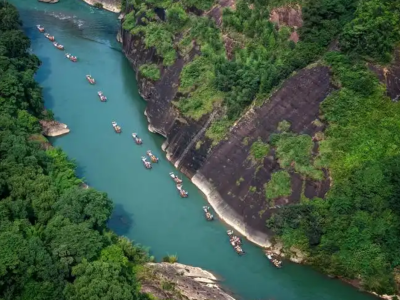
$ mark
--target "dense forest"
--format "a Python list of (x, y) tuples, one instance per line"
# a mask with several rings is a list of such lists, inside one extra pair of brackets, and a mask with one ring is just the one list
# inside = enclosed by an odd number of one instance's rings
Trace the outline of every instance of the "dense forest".
[[(253, 158), (261, 162), (272, 147), (282, 170), (274, 173), (265, 185), (267, 201), (277, 197), (288, 196), (291, 192), (288, 172), (298, 173), (304, 178), (320, 180), (323, 170), (328, 170), (332, 187), (324, 199), (309, 199), (302, 197), (300, 203), (282, 208), (267, 223), (287, 249), (294, 246), (306, 253), (308, 262), (328, 274), (359, 280), (363, 288), (382, 294), (392, 294), (400, 290), (400, 216), (400, 106), (386, 96), (385, 86), (381, 84), (375, 74), (368, 68), (368, 64), (387, 66), (392, 63), (395, 49), (400, 41), (400, 2), (388, 0), (236, 0), (233, 7), (223, 9), (222, 25), (218, 25), (207, 13), (217, 1), (185, 0), (128, 0), (123, 3), (127, 13), (122, 27), (133, 34), (142, 35), (146, 47), (154, 47), (164, 67), (170, 67), (179, 56), (187, 61), (180, 75), (179, 99), (173, 103), (184, 117), (197, 120), (215, 110), (222, 112), (206, 131), (206, 136), (214, 141), (214, 146), (226, 136), (230, 128), (250, 107), (262, 105), (279, 86), (297, 70), (313, 65), (324, 65), (330, 68), (335, 89), (321, 105), (319, 122), (324, 122), (326, 129), (315, 142), (307, 135), (294, 135), (286, 130), (276, 129), (282, 134), (273, 134), (268, 142), (255, 142), (251, 148)], [(286, 5), (294, 7), (301, 6), (303, 25), (296, 29), (270, 22), (270, 13), (273, 8)], [(160, 66), (153, 64), (141, 66), (140, 73), (154, 82), (160, 78)], [(227, 53), (224, 43), (227, 37), (235, 44), (231, 53)], [(289, 38), (295, 29), (299, 37), (298, 43)], [(310, 157), (314, 144), (318, 147), (317, 155)], [(197, 50), (197, 55), (191, 60), (188, 54)]]
[(110, 216), (113, 206), (107, 195), (90, 188), (81, 188), (82, 181), (75, 176), (75, 166), (60, 149), (52, 148), (42, 135), (38, 120), (52, 117), (50, 112), (44, 110), (41, 89), (34, 80), (34, 75), (40, 63), (39, 59), (28, 52), (30, 41), (20, 29), (21, 24), (17, 10), (13, 6), (2, 1), (0, 7), (0, 177), (0, 299), (26, 299), (33, 300), (56, 299), (150, 299), (148, 295), (140, 294), (140, 287), (135, 275), (148, 259), (147, 252), (124, 238), (117, 236), (106, 228), (106, 221)]

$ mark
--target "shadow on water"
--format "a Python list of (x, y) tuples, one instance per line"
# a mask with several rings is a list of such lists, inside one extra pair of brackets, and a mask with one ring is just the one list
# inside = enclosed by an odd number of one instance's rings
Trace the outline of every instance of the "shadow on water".
[[(125, 57), (125, 54), (124, 56), (120, 61), (120, 68), (125, 87), (129, 90), (129, 94), (133, 96), (139, 95), (138, 91), (137, 82), (135, 78), (135, 71), (128, 58)], [(141, 100), (143, 100), (142, 97)], [(145, 104), (142, 105), (145, 106)], [(140, 101), (143, 102), (145, 101)]]
[(108, 227), (121, 236), (125, 236), (127, 235), (134, 224), (133, 218), (133, 214), (128, 213), (121, 204), (115, 204), (115, 206), (112, 214), (108, 222)]
[(70, 157), (70, 160), (74, 161), (74, 162), (76, 165), (75, 174), (76, 172), (77, 177), (81, 178), (86, 184), (90, 186), (90, 185), (86, 178), (85, 177), (86, 172), (86, 168), (82, 163), (78, 163), (72, 159)]
[[(48, 109), (52, 110), (54, 108), (55, 98), (54, 100), (53, 93), (55, 92), (52, 92), (53, 89), (49, 87), (47, 87), (42, 89), (43, 99), (45, 99), (45, 108)], [(55, 117), (56, 120), (59, 121), (60, 121), (60, 119), (59, 117)]]
[(50, 58), (41, 56), (39, 58), (41, 62), (41, 64), (35, 78), (38, 83), (40, 84), (44, 81), (48, 79), (51, 75), (52, 71), (52, 67)]

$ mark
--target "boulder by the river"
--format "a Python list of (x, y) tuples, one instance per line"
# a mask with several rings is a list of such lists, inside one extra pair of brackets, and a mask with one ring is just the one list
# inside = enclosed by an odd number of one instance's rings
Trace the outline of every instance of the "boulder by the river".
[(177, 299), (179, 294), (179, 299), (200, 300), (209, 300), (213, 299), (224, 300), (236, 300), (226, 292), (222, 290), (218, 283), (218, 279), (211, 273), (198, 267), (194, 267), (178, 263), (164, 263), (147, 263), (146, 268), (145, 275), (142, 282), (142, 292), (150, 293), (159, 299)]
[(67, 134), (71, 131), (70, 130), (67, 125), (56, 121), (49, 121), (41, 120), (39, 121), (42, 127), (42, 134), (45, 136), (51, 137), (55, 137)]
[(52, 4), (54, 4), (60, 1), (58, 0), (37, 0), (40, 2)]

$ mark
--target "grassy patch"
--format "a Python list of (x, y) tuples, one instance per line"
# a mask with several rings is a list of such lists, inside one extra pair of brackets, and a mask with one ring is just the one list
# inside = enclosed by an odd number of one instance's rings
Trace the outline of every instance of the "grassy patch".
[(279, 161), (280, 166), (284, 169), (293, 168), (297, 172), (304, 176), (306, 176), (316, 180), (323, 180), (323, 172), (315, 167), (313, 162), (312, 151), (314, 145), (310, 136), (305, 134), (301, 135), (297, 135), (292, 133), (282, 133), (284, 134), (274, 135), (273, 142), (276, 147), (276, 155)]
[(240, 185), (244, 180), (244, 178), (242, 177), (240, 178), (236, 181), (236, 186), (240, 186)]
[(286, 132), (289, 131), (291, 125), (289, 121), (284, 120), (280, 122), (279, 121), (278, 128), (277, 126), (278, 131), (282, 132)]
[(277, 171), (271, 175), (271, 180), (267, 183), (265, 185), (265, 194), (267, 199), (274, 199), (279, 197), (288, 196), (292, 193), (290, 176), (288, 172), (286, 171)]
[(215, 90), (210, 86), (205, 86), (203, 85), (190, 94), (190, 97), (181, 98), (179, 101), (174, 101), (173, 103), (180, 111), (184, 116), (189, 117), (195, 120), (199, 120), (203, 116), (207, 114), (212, 112), (222, 101), (223, 97), (222, 93)]
[(155, 64), (143, 64), (145, 65), (141, 65), (139, 69), (141, 75), (145, 77), (146, 78), (156, 81), (160, 79), (160, 71), (159, 67)]
[(250, 186), (249, 191), (251, 193), (255, 193), (257, 189), (255, 186)]
[(202, 144), (203, 144), (203, 141), (197, 141), (195, 147), (196, 150), (199, 150), (200, 149)]
[(168, 255), (164, 256), (162, 260), (163, 262), (174, 263), (178, 262), (178, 256), (176, 255)]
[(161, 285), (162, 289), (167, 291), (171, 291), (175, 290), (175, 283), (168, 281), (163, 281)]
[(213, 111), (216, 105), (222, 103), (223, 99), (223, 93), (217, 90), (213, 87), (214, 73), (214, 67), (205, 57), (198, 57), (183, 68), (180, 78), (180, 86), (179, 91), (187, 95), (185, 97), (174, 103), (176, 105), (183, 115), (198, 120), (203, 116)]
[(211, 125), (207, 130), (205, 135), (213, 141), (212, 144), (214, 146), (216, 145), (222, 140), (226, 137), (232, 124), (232, 121), (231, 121), (226, 118), (222, 118), (222, 119), (214, 121)]
[(265, 143), (260, 140), (254, 141), (250, 149), (250, 152), (253, 159), (258, 162), (262, 162), (265, 157), (266, 157), (270, 150), (270, 146), (266, 143)]

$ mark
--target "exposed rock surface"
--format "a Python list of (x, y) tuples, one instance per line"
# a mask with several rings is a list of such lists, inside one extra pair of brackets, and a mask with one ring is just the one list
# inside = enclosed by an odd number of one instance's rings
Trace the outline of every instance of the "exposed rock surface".
[(40, 123), (42, 127), (42, 132), (44, 136), (53, 137), (64, 135), (70, 132), (66, 124), (60, 123), (56, 121), (49, 121), (41, 120)]
[(178, 263), (171, 264), (169, 263), (148, 263), (147, 266), (149, 269), (146, 277), (142, 283), (142, 292), (150, 293), (160, 299), (179, 299), (202, 300), (209, 300), (213, 299), (224, 300), (236, 300), (219, 287), (217, 278), (209, 272), (197, 267), (188, 266)]
[(142, 64), (150, 63), (159, 64), (161, 71), (161, 79), (155, 82), (150, 81), (137, 74), (138, 84), (141, 95), (147, 102), (146, 115), (149, 122), (149, 129), (166, 137), (163, 147), (169, 159), (196, 184), (207, 197), (210, 203), (222, 219), (253, 242), (262, 246), (270, 246), (269, 233), (266, 227), (266, 221), (276, 209), (286, 204), (298, 202), (303, 192), (306, 197), (323, 197), (329, 188), (329, 179), (317, 182), (302, 179), (297, 173), (291, 173), (292, 194), (288, 197), (276, 199), (272, 207), (265, 199), (264, 184), (270, 180), (272, 172), (279, 170), (279, 164), (274, 157), (273, 151), (260, 163), (255, 163), (250, 159), (250, 149), (253, 142), (260, 139), (266, 143), (272, 133), (276, 132), (279, 121), (286, 120), (291, 123), (291, 131), (298, 133), (306, 133), (312, 136), (321, 129), (311, 123), (319, 117), (319, 105), (331, 91), (329, 68), (320, 66), (302, 70), (287, 80), (278, 91), (260, 106), (252, 109), (232, 128), (227, 138), (212, 148), (212, 141), (205, 137), (205, 133), (212, 120), (219, 115), (217, 110), (197, 121), (181, 116), (171, 102), (179, 100), (178, 86), (180, 73), (184, 65), (194, 57), (198, 50), (195, 46), (186, 58), (179, 57), (171, 67), (162, 67), (162, 61), (156, 54), (155, 49), (146, 48), (140, 36), (132, 36), (129, 32), (122, 30), (123, 49), (134, 69), (138, 70)]
[(395, 53), (395, 58), (392, 64), (388, 67), (383, 67), (372, 65), (369, 66), (371, 70), (375, 72), (382, 83), (385, 83), (387, 91), (387, 95), (394, 101), (400, 101), (400, 50), (398, 49)]
[(292, 27), (292, 32), (289, 39), (296, 43), (299, 41), (299, 35), (296, 30), (301, 27), (302, 27), (303, 23), (301, 6), (300, 8), (299, 4), (294, 6), (286, 6), (275, 8), (270, 12), (270, 21), (277, 24), (279, 26), (283, 26), (281, 25)]
[(297, 6), (287, 6), (275, 8), (271, 10), (270, 17), (270, 21), (278, 24), (279, 25), (286, 25), (286, 26), (298, 28), (302, 26), (303, 24), (301, 8), (299, 5), (295, 5)]
[(94, 6), (97, 2), (98, 3), (102, 4), (103, 8), (104, 9), (117, 13), (119, 13), (121, 10), (121, 4), (122, 0), (82, 0), (85, 2), (90, 5)]

